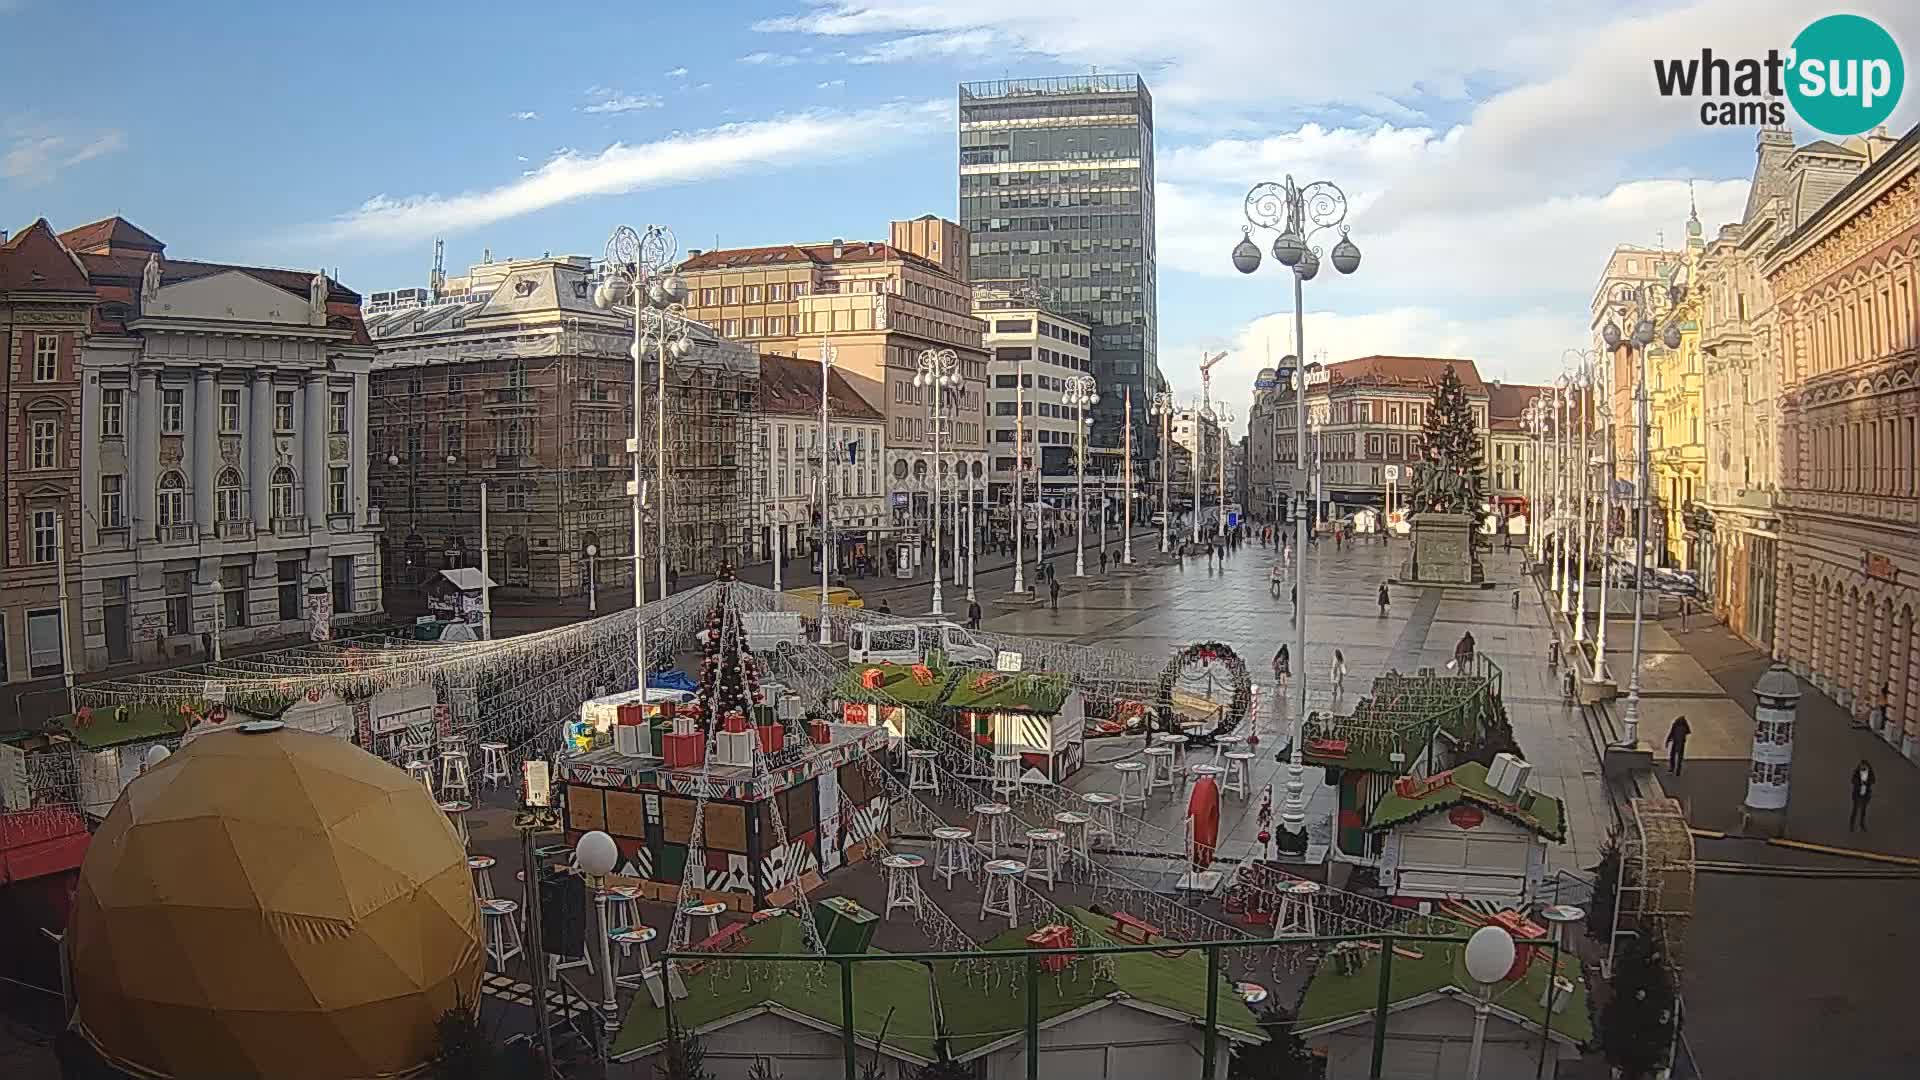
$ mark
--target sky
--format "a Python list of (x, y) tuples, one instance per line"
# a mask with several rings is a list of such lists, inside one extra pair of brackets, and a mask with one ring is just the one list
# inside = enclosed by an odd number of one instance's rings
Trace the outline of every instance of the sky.
[[(1197, 396), (1202, 351), (1228, 349), (1214, 382), (1243, 424), (1254, 372), (1292, 350), (1291, 284), (1271, 263), (1247, 277), (1231, 267), (1248, 187), (1268, 179), (1331, 180), (1345, 191), (1363, 266), (1348, 278), (1324, 270), (1305, 293), (1307, 354), (1330, 361), (1377, 353), (1471, 357), (1487, 378), (1544, 382), (1559, 371), (1564, 350), (1587, 344), (1586, 311), (1607, 255), (1616, 243), (1679, 244), (1692, 198), (1710, 235), (1740, 215), (1753, 162), (1753, 129), (1702, 127), (1695, 104), (1655, 93), (1653, 58), (1782, 50), (1808, 21), (1842, 9), (1875, 18), (1903, 43), (1920, 40), (1920, 3), (1864, 0), (1838, 10), (1802, 0), (1626, 0), (1617, 4), (1393, 0), (1300, 7), (1267, 0), (969, 0), (760, 0), (699, 5), (548, 5), (332, 3), (323, 8), (215, 0), (136, 5), (99, 0), (0, 0), (0, 40), (61, 44), (9, 50), (0, 75), (0, 228), (17, 229), (44, 215), (59, 230), (118, 213), (167, 242), (171, 256), (327, 270), (361, 293), (425, 284), (437, 238), (454, 275), (479, 258), (599, 253), (615, 224), (668, 224), (684, 248), (885, 237), (889, 219), (957, 212), (955, 94), (961, 80), (1125, 71), (1142, 73), (1155, 99), (1161, 367), (1182, 400)], [(1893, 114), (1896, 134), (1920, 119), (1919, 91)]]

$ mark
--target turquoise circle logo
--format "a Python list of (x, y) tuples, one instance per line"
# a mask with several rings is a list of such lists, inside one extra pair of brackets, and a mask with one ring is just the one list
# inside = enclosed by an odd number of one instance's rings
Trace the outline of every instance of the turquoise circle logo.
[(1898, 103), (1904, 84), (1904, 66), (1899, 47), (1889, 33), (1874, 21), (1850, 13), (1824, 17), (1808, 25), (1793, 41), (1792, 73), (1787, 81), (1787, 95), (1799, 117), (1810, 126), (1827, 134), (1843, 136), (1864, 133), (1886, 121)]

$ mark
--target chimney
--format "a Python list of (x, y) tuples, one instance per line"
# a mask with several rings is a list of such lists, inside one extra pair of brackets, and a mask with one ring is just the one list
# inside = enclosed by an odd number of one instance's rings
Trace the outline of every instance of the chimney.
[(0, 244), (3, 244), (7, 242), (9, 238), (9, 232), (4, 229), (0, 229)]
[(833, 257), (837, 260), (841, 258), (844, 254), (844, 239), (836, 236), (832, 241), (832, 251)]
[(687, 252), (687, 257), (689, 258), (696, 257), (703, 254), (703, 249), (691, 248)]

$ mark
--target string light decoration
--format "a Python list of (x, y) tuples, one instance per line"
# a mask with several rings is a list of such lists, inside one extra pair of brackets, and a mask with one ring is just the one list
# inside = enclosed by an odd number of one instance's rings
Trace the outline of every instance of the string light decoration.
[(1162, 671), (1155, 696), (1161, 708), (1171, 715), (1174, 705), (1173, 696), (1176, 682), (1182, 680), (1195, 665), (1207, 669), (1217, 662), (1225, 669), (1232, 691), (1232, 697), (1221, 720), (1210, 734), (1209, 740), (1233, 732), (1247, 716), (1252, 702), (1252, 685), (1246, 664), (1236, 652), (1224, 643), (1209, 641), (1193, 644), (1178, 652)]

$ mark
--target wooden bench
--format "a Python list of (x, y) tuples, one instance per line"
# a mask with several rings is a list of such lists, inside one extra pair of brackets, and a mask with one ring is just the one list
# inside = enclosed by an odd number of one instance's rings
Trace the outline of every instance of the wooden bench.
[(1120, 941), (1132, 944), (1143, 945), (1151, 944), (1154, 937), (1163, 934), (1161, 929), (1125, 913), (1121, 912), (1113, 914), (1113, 925), (1110, 933)]
[[(726, 953), (743, 951), (748, 942), (745, 932), (750, 923), (744, 922), (728, 923), (718, 931), (705, 939), (692, 945), (690, 951), (705, 953)], [(712, 961), (704, 957), (693, 961), (684, 960), (676, 961), (687, 975), (696, 974)]]

